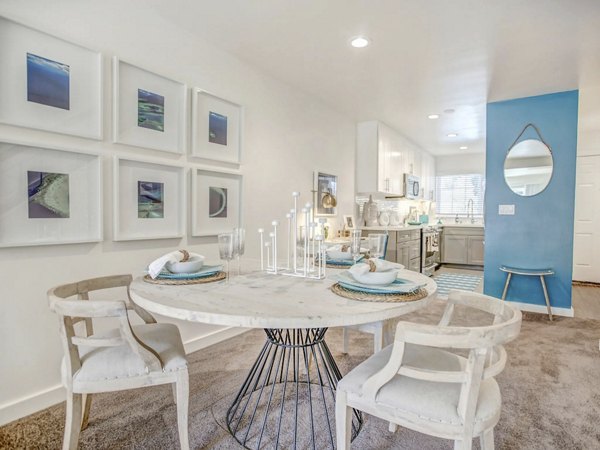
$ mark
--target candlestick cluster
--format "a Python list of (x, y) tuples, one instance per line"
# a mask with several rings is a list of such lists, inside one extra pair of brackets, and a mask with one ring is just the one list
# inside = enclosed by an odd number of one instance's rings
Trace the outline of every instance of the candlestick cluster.
[[(271, 232), (259, 227), (261, 270), (265, 270), (269, 273), (317, 279), (325, 278), (325, 258), (324, 227), (327, 219), (321, 218), (315, 221), (314, 212), (314, 205), (308, 201), (299, 211), (298, 207), (300, 192), (292, 192), (293, 208), (285, 215), (287, 222), (287, 230), (282, 233), (279, 221), (274, 219), (271, 223)], [(278, 255), (278, 239), (286, 238), (285, 248), (287, 256), (285, 265), (280, 265)]]

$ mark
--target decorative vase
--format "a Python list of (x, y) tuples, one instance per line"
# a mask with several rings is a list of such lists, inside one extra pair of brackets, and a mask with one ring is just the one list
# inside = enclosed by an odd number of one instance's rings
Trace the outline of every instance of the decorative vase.
[(370, 194), (368, 202), (365, 203), (363, 207), (363, 219), (366, 226), (378, 226), (378, 209), (377, 205), (373, 200)]

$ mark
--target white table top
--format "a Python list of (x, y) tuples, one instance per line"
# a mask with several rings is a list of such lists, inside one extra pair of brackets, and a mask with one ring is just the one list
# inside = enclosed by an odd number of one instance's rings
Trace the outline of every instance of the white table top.
[[(427, 283), (428, 297), (417, 301), (401, 303), (367, 302), (350, 300), (334, 294), (329, 288), (335, 282), (330, 280), (313, 280), (255, 272), (233, 277), (228, 284), (224, 281), (204, 284), (175, 286), (150, 284), (137, 277), (130, 286), (132, 301), (148, 311), (165, 316), (188, 321), (229, 326), (259, 328), (314, 328), (356, 325), (390, 319), (426, 307), (435, 296), (437, 286), (433, 279), (417, 273), (403, 270), (400, 277)], [(335, 271), (328, 268), (329, 275)]]

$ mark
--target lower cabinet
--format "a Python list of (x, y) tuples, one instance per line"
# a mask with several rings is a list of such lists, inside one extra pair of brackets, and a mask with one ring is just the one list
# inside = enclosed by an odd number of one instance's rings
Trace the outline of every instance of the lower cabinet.
[(472, 265), (482, 266), (484, 263), (484, 231), (483, 227), (444, 227), (442, 241), (442, 262), (451, 264)]
[[(388, 231), (389, 236), (385, 259), (389, 261), (401, 263), (407, 269), (417, 272), (421, 271), (421, 229), (408, 229), (410, 230)], [(385, 233), (385, 231), (363, 230), (363, 237), (379, 233)]]
[(484, 265), (484, 236), (468, 236), (468, 264), (473, 265)]

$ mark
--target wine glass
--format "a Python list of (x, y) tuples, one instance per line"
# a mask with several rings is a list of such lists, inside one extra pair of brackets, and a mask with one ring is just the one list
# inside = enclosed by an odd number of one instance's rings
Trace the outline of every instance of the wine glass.
[(360, 257), (361, 241), (361, 236), (362, 230), (355, 229), (351, 231), (351, 254), (355, 264)]
[(234, 233), (226, 233), (224, 234), (218, 234), (218, 243), (219, 247), (220, 259), (226, 261), (226, 278), (229, 283), (230, 278), (229, 271), (229, 261), (233, 259), (234, 255)]
[(372, 234), (368, 236), (369, 248), (369, 252), (371, 257), (380, 259), (384, 257), (385, 250), (384, 246), (385, 246), (386, 234)]
[(241, 275), (241, 264), (240, 257), (244, 255), (245, 249), (245, 228), (234, 228), (233, 232), (234, 242), (234, 253), (237, 258), (238, 266), (238, 275)]

